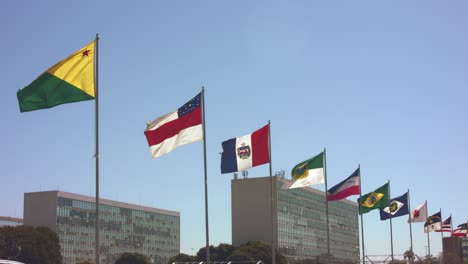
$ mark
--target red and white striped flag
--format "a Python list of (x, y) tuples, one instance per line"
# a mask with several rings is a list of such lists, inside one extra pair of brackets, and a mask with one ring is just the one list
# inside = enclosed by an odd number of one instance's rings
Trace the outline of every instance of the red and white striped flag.
[(434, 231), (439, 232), (452, 232), (452, 225), (451, 216), (445, 220), (442, 224), (442, 225), (441, 229), (437, 230)]
[(452, 232), (452, 237), (467, 237), (468, 235), (468, 223), (465, 223), (457, 226), (459, 227)]

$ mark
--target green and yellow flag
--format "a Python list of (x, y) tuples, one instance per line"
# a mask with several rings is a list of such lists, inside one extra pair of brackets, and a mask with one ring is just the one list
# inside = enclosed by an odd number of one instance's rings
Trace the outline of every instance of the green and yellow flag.
[(31, 111), (50, 108), (63, 104), (88, 100), (92, 100), (95, 98), (94, 75), (95, 41), (93, 41), (67, 58), (59, 62), (36, 78), (32, 83), (18, 91), (17, 96), (21, 112)]
[(292, 181), (291, 181), (289, 186), (285, 186), (290, 189), (298, 188), (325, 183), (324, 168), (324, 152), (319, 154), (294, 166), (291, 172), (292, 177)]
[(388, 196), (389, 188), (389, 183), (387, 183), (382, 186), (376, 190), (360, 197), (357, 202), (359, 206), (359, 214), (363, 214), (375, 209), (384, 208), (388, 206), (389, 206), (389, 194)]

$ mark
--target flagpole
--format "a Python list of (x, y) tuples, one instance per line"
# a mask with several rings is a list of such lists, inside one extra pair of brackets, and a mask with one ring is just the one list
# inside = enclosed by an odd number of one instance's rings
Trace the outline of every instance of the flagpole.
[(96, 187), (95, 208), (96, 212), (95, 221), (95, 263), (98, 264), (100, 263), (100, 242), (99, 231), (100, 227), (99, 206), (99, 115), (99, 111), (98, 80), (98, 44), (99, 36), (97, 32), (95, 42), (95, 55), (94, 53), (95, 59), (94, 79), (95, 95), (95, 175)]
[[(410, 192), (408, 188), (408, 201), (407, 199), (408, 205), (408, 210), (409, 212), (408, 217), (409, 221), (410, 237), (410, 250), (414, 257), (413, 247), (412, 232), (412, 224), (411, 217), (412, 213), (410, 203)], [(413, 261), (411, 258), (410, 260), (411, 264)]]
[(327, 259), (327, 263), (330, 263), (330, 243), (329, 224), (329, 206), (327, 196), (327, 189), (328, 191), (327, 184), (327, 178), (326, 159), (326, 148), (324, 148), (323, 162), (325, 181), (325, 193), (326, 209), (326, 213), (327, 231), (327, 250), (328, 254)]
[(443, 232), (444, 234), (443, 229), (443, 222), (442, 218), (443, 220), (442, 216), (441, 209), (440, 207), (441, 221), (441, 231), (440, 229), (442, 246), (443, 244)]
[(276, 248), (275, 241), (275, 229), (274, 222), (275, 224), (274, 217), (274, 207), (273, 186), (274, 188), (273, 181), (272, 171), (271, 142), (271, 124), (269, 119), (268, 122), (268, 145), (269, 163), (270, 183), (270, 196), (271, 222), (271, 228), (272, 242), (271, 246), (272, 260), (272, 264), (276, 264), (275, 257), (276, 253), (275, 252)]
[[(430, 243), (429, 228), (427, 228), (427, 232), (428, 246), (428, 256), (426, 256), (429, 260), (430, 258)], [(426, 201), (426, 206), (427, 212), (429, 212), (427, 204), (427, 199)], [(427, 217), (426, 219), (426, 224), (427, 222)]]
[(204, 162), (204, 174), (205, 196), (205, 213), (206, 245), (206, 264), (210, 264), (209, 236), (208, 212), (208, 190), (207, 169), (206, 147), (206, 143), (205, 114), (204, 92), (205, 91), (203, 85), (202, 87), (202, 120), (203, 140)]
[(452, 236), (453, 232), (453, 224), (452, 223), (453, 221), (451, 217), (452, 217), (452, 214), (450, 214), (451, 223), (450, 221), (451, 229), (451, 235), (449, 236)]
[[(362, 256), (363, 264), (365, 264), (365, 251), (364, 238), (363, 215), (361, 212), (361, 203), (359, 203), (358, 206), (358, 213), (360, 214), (361, 224), (361, 236), (362, 252)], [(359, 184), (359, 196), (360, 196), (359, 200), (360, 200), (362, 196), (362, 191), (361, 193), (362, 187), (361, 180), (360, 167), (360, 163), (358, 166)]]
[[(394, 263), (394, 259), (393, 244), (393, 239), (392, 224), (392, 220), (393, 216), (390, 212), (390, 229), (391, 251), (391, 255), (392, 263)], [(390, 207), (390, 180), (388, 180), (388, 195), (387, 197), (389, 205)]]

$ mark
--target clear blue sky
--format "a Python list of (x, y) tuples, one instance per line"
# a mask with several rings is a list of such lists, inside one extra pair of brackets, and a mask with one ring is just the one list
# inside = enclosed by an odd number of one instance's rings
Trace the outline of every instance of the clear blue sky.
[[(410, 189), (411, 204), (415, 206), (427, 200), (430, 215), (442, 208), (442, 219), (452, 214), (456, 226), (467, 220), (466, 186), (468, 167), (468, 88), (468, 1), (153, 1), (5, 1), (0, 11), (3, 95), (0, 99), (0, 113), (3, 127), (0, 131), (3, 202), (0, 206), (0, 216), (23, 217), (23, 192), (58, 190), (95, 196), (94, 127), (94, 101), (63, 105), (48, 110), (20, 113), (15, 93), (48, 68), (90, 42), (99, 32), (100, 146), (100, 197), (181, 212), (181, 252), (192, 254), (205, 245), (203, 145), (201, 141), (183, 147), (152, 161), (143, 132), (147, 122), (176, 109), (205, 88), (210, 244), (231, 243), (230, 182), (233, 176), (220, 174), (221, 141), (247, 134), (271, 121), (273, 170), (285, 170), (288, 174), (293, 166), (327, 148), (328, 184), (332, 186), (342, 180), (361, 165), (363, 193), (370, 192), (390, 180), (392, 196), (398, 196)], [(379, 220), (378, 210), (364, 215), (366, 253), (370, 255), (390, 254), (390, 224)], [(409, 247), (409, 227), (403, 216), (393, 220), (394, 253), (401, 254)], [(415, 253), (424, 256), (427, 240), (422, 223), (412, 225)], [(431, 253), (436, 254), (441, 251), (440, 233), (431, 233)], [(268, 175), (268, 164), (250, 170), (251, 177)]]

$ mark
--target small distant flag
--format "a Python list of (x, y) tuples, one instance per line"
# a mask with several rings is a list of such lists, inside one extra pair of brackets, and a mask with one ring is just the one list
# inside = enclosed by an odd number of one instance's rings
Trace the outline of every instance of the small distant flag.
[(317, 155), (294, 166), (291, 172), (292, 180), (287, 186), (283, 186), (283, 188), (290, 188), (288, 189), (299, 188), (319, 184), (325, 183), (324, 168), (324, 152)]
[(358, 195), (360, 194), (359, 175), (360, 175), (359, 171), (360, 169), (358, 168), (347, 178), (341, 182), (329, 189), (327, 193), (327, 197), (328, 201), (336, 201), (344, 199), (349, 196), (354, 195)]
[(359, 214), (363, 214), (375, 209), (378, 209), (386, 207), (389, 205), (388, 192), (389, 187), (389, 183), (387, 183), (372, 192), (362, 196), (357, 200), (359, 207)]
[(446, 219), (446, 220), (442, 222), (442, 225), (440, 230), (434, 230), (437, 232), (452, 232), (452, 223), (451, 216)]
[(426, 202), (423, 204), (419, 205), (412, 211), (410, 215), (410, 220), (409, 218), (408, 223), (411, 222), (426, 222), (428, 216), (427, 215), (427, 202)]
[(391, 200), (389, 206), (388, 206), (384, 208), (380, 209), (380, 218), (381, 220), (385, 220), (409, 214), (408, 203), (408, 194), (406, 191), (406, 193), (402, 195)]
[(424, 232), (427, 233), (437, 230), (440, 230), (442, 226), (441, 221), (442, 223), (441, 216), (441, 212), (439, 212), (433, 215), (428, 218), (424, 225)]
[(468, 223), (466, 223), (458, 225), (457, 229), (455, 229), (452, 233), (452, 237), (467, 237), (468, 235)]

